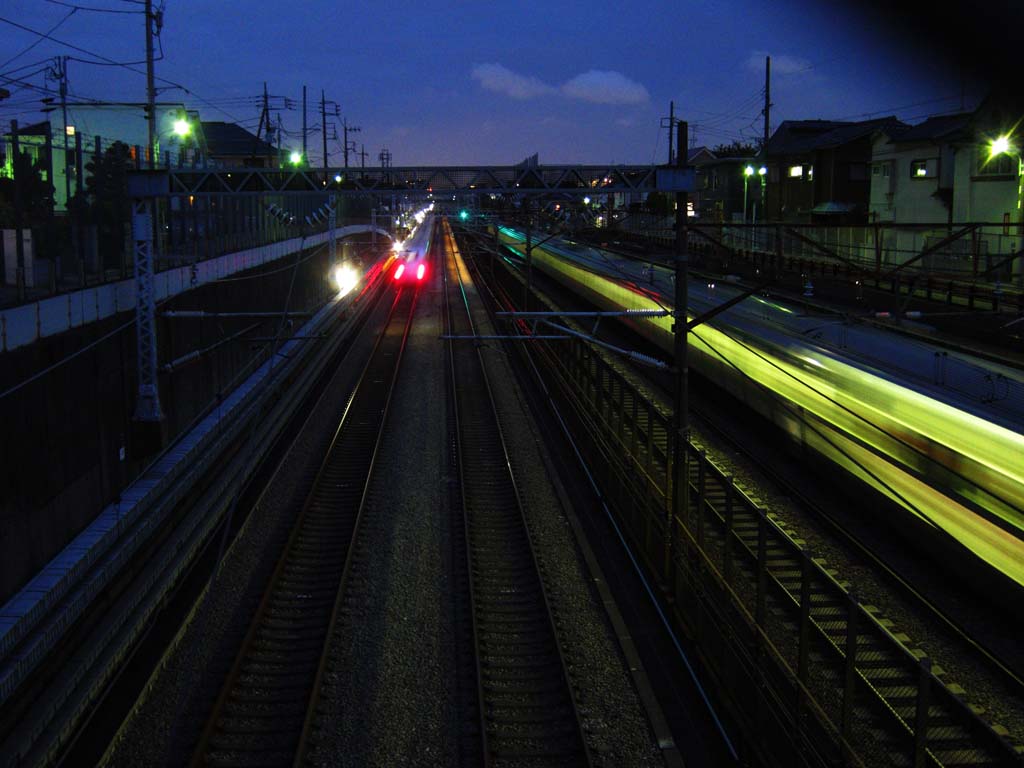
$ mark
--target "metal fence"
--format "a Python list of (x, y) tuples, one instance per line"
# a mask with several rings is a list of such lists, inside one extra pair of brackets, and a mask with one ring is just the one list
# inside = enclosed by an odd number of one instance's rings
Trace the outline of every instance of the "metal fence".
[(671, 597), (671, 620), (695, 645), (704, 669), (755, 762), (778, 766), (887, 765), (937, 766), (953, 764), (1019, 765), (1019, 755), (1000, 733), (983, 721), (917, 649), (907, 646), (818, 563), (696, 445), (688, 444), (688, 510), (682, 518), (672, 514), (672, 429), (670, 417), (631, 383), (621, 370), (577, 338), (555, 347), (537, 343), (547, 371), (571, 410), (575, 427), (586, 432), (585, 457), (646, 571)]
[[(1024, 287), (1024, 267), (1021, 256), (1024, 246), (1024, 224), (976, 222), (940, 225), (886, 222), (854, 226), (825, 226), (789, 223), (731, 224), (709, 224), (690, 218), (691, 242), (715, 242), (725, 248), (756, 254), (770, 254), (787, 259), (802, 259), (841, 264), (869, 273), (897, 270), (940, 279), (978, 280), (993, 283), (999, 282)], [(644, 214), (631, 214), (616, 224), (621, 233), (640, 237), (670, 248), (674, 241), (674, 218)]]

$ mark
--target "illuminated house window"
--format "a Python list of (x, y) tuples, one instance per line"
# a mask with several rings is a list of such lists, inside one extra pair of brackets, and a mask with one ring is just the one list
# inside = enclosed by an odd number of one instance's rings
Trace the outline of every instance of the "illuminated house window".
[(910, 174), (912, 178), (934, 178), (937, 174), (937, 161), (933, 159), (931, 160), (915, 160), (910, 163)]
[(789, 167), (789, 178), (801, 178), (803, 175), (803, 165), (795, 165)]
[(66, 136), (71, 137), (75, 135), (75, 126), (71, 125), (66, 126)]

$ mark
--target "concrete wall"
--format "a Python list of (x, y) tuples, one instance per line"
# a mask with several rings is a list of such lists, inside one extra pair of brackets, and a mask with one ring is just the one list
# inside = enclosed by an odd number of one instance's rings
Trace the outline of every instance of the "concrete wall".
[[(121, 489), (140, 472), (150, 457), (139, 456), (131, 434), (136, 385), (136, 344), (133, 311), (122, 311), (128, 301), (107, 316), (60, 334), (47, 335), (0, 356), (0, 563), (0, 605), (47, 562), (101, 509), (116, 500)], [(215, 403), (219, 393), (226, 393), (255, 357), (259, 341), (227, 342), (197, 360), (158, 378), (169, 440), (183, 431), (196, 416)], [(287, 259), (232, 273), (238, 279), (210, 282), (172, 297), (162, 310), (202, 309), (223, 312), (280, 312), (294, 271), (283, 267), (295, 262)], [(159, 317), (157, 327), (160, 364), (212, 345), (258, 322), (246, 337), (275, 335), (279, 319), (186, 319)], [(299, 265), (290, 308), (310, 310), (320, 305), (333, 289), (327, 281), (327, 249), (323, 249)], [(69, 361), (41, 375), (37, 375), (73, 355)]]
[[(0, 354), (11, 351), (48, 337), (135, 309), (135, 278), (119, 281), (55, 296), (19, 306), (0, 310)], [(296, 251), (304, 242), (299, 237), (236, 252), (159, 272), (154, 277), (155, 296), (158, 302), (194, 288), (281, 258)], [(371, 231), (369, 225), (353, 225), (336, 229), (338, 238)], [(318, 233), (305, 238), (306, 247), (328, 242), (328, 233)], [(379, 233), (386, 237), (387, 232), (377, 229)]]

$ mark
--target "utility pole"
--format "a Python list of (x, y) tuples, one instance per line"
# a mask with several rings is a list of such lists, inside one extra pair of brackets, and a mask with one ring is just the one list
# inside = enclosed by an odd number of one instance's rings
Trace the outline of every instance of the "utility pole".
[(674, 161), (674, 148), (673, 144), (675, 120), (674, 119), (674, 101), (670, 101), (670, 109), (668, 131), (668, 161), (669, 165), (672, 165)]
[(145, 0), (144, 14), (146, 29), (147, 99), (147, 105), (148, 139), (147, 150), (149, 157), (149, 169), (155, 168), (154, 144), (155, 136), (155, 100), (153, 26), (156, 20), (152, 8), (152, 0)]
[(304, 84), (303, 89), (302, 120), (302, 162), (306, 163), (308, 158), (307, 151), (307, 88)]
[(271, 128), (269, 114), (269, 101), (266, 81), (264, 81), (263, 86), (262, 108), (257, 131), (257, 140), (264, 134), (269, 138), (271, 132)]
[(277, 115), (277, 120), (276, 141), (279, 163), (279, 165), (283, 165), (282, 151), (281, 140), (282, 142), (283, 128), (282, 119), (279, 112)]
[(667, 118), (661, 117), (660, 127), (668, 127), (668, 164), (673, 165), (675, 161), (675, 154), (674, 150), (673, 137), (677, 122), (674, 116), (674, 101), (670, 101), (670, 113)]
[(321, 126), (322, 140), (323, 166), (326, 170), (328, 166), (327, 139), (326, 106), (324, 90), (322, 88), (321, 95)]
[(530, 199), (528, 197), (523, 200), (523, 204), (526, 214), (525, 237), (526, 277), (524, 284), (524, 293), (522, 309), (523, 312), (528, 311), (529, 301), (529, 296), (531, 288), (532, 268), (532, 241), (531, 222)]
[(67, 159), (68, 145), (68, 131), (67, 108), (66, 97), (67, 99), (67, 56), (62, 56), (57, 58), (58, 65), (57, 70), (60, 79), (59, 86), (59, 90), (61, 101), (63, 124), (63, 144), (64, 154), (63, 158), (65, 171), (65, 210), (68, 210), (68, 206), (71, 196), (70, 176)]
[(10, 129), (12, 144), (14, 184), (14, 191), (13, 198), (15, 234), (16, 262), (16, 283), (17, 299), (21, 301), (25, 300), (25, 257), (23, 235), (23, 203), (22, 190), (24, 181), (18, 168), (20, 156), (18, 120), (12, 120)]
[[(344, 165), (346, 169), (349, 167), (349, 151), (350, 147), (348, 137), (349, 132), (355, 133), (361, 131), (361, 127), (351, 126), (347, 125), (347, 117), (343, 121), (343, 134), (344, 156)], [(354, 143), (352, 148), (354, 151)]]
[(770, 96), (770, 74), (771, 68), (770, 63), (771, 61), (770, 56), (766, 56), (765, 85), (765, 100), (763, 113), (764, 115), (763, 147), (767, 147), (770, 134), (770, 109), (771, 105)]
[(359, 154), (361, 158), (361, 169), (365, 171), (365, 161), (368, 155), (368, 154), (365, 150), (365, 144), (361, 145), (361, 150)]
[[(676, 373), (676, 382), (673, 413), (674, 439), (673, 443), (674, 465), (675, 470), (672, 485), (672, 507), (666, 522), (664, 575), (666, 584), (672, 584), (674, 579), (673, 562), (675, 542), (675, 520), (679, 520), (683, 525), (689, 525), (688, 514), (689, 505), (688, 456), (688, 341), (687, 337), (688, 309), (688, 220), (688, 192), (676, 192), (675, 241), (674, 351)], [(688, 138), (688, 124), (684, 121), (679, 121), (677, 131), (676, 167), (685, 168)]]

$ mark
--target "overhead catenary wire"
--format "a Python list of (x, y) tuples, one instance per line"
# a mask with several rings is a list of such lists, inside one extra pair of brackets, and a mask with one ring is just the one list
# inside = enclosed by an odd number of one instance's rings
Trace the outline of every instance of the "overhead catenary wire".
[(46, 2), (56, 5), (83, 11), (119, 14), (143, 14), (145, 10), (134, 10), (118, 9), (100, 8), (89, 6), (85, 6), (74, 3), (65, 2), (62, 0), (46, 0)]
[[(50, 41), (100, 60), (110, 65), (118, 66), (136, 74), (145, 75), (145, 71), (137, 69), (131, 64), (124, 62), (119, 62), (111, 58), (52, 36), (51, 32), (42, 32), (4, 17), (0, 16), (0, 22), (31, 33)], [(159, 76), (155, 76), (156, 80), (181, 90), (197, 100), (224, 114), (237, 123), (238, 118), (223, 108), (218, 106), (182, 84)], [(82, 63), (96, 63), (86, 61)]]
[(0, 64), (0, 68), (6, 66), (41, 43), (43, 39), (53, 39), (49, 36), (75, 14), (77, 9), (72, 9), (59, 21), (45, 33), (40, 33), (33, 30), (27, 30), (39, 35), (38, 39), (16, 54)]

